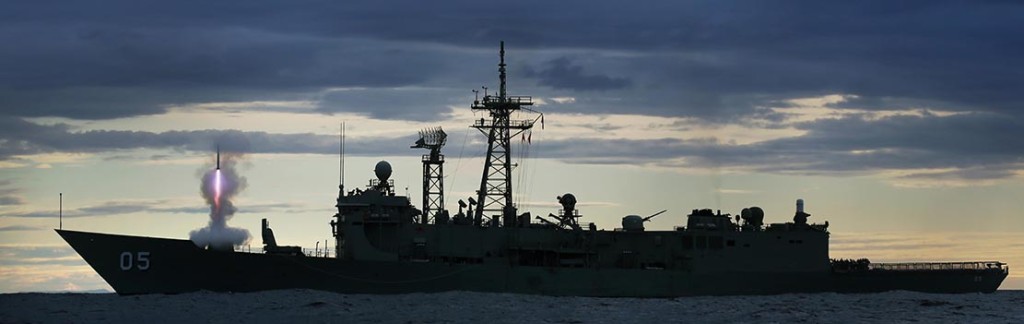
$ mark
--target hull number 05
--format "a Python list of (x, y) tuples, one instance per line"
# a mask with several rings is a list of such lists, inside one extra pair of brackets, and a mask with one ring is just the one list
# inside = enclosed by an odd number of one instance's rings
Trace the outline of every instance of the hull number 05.
[(145, 270), (149, 269), (150, 265), (150, 259), (149, 261), (150, 252), (138, 252), (133, 254), (132, 252), (122, 252), (120, 256), (120, 266), (121, 270), (126, 271), (131, 270), (133, 267), (139, 270)]

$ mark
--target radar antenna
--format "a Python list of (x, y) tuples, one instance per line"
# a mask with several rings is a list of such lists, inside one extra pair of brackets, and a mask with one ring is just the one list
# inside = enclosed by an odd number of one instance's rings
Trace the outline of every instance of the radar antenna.
[(504, 41), (500, 46), (500, 57), (499, 70), (500, 87), (497, 95), (489, 95), (485, 86), (483, 100), (475, 101), (471, 107), (475, 111), (485, 111), (490, 115), (490, 120), (480, 119), (470, 126), (479, 130), (488, 137), (488, 148), (480, 186), (477, 192), (478, 205), (474, 215), (474, 224), (478, 226), (483, 223), (483, 217), (486, 213), (491, 219), (490, 224), (500, 224), (494, 219), (500, 216), (510, 219), (515, 219), (515, 207), (513, 207), (511, 170), (513, 166), (510, 161), (511, 153), (511, 139), (525, 131), (531, 129), (536, 120), (511, 120), (510, 115), (523, 109), (533, 112), (535, 111), (523, 107), (533, 105), (531, 96), (508, 96), (506, 90), (506, 65), (504, 59)]
[(427, 224), (430, 218), (435, 218), (444, 212), (443, 166), (444, 160), (444, 155), (440, 153), (441, 148), (446, 144), (447, 135), (440, 126), (435, 128), (425, 129), (419, 132), (420, 137), (411, 148), (422, 148), (430, 150), (430, 153), (422, 156), (423, 172), (423, 184), (422, 201), (423, 215), (421, 218), (421, 224)]

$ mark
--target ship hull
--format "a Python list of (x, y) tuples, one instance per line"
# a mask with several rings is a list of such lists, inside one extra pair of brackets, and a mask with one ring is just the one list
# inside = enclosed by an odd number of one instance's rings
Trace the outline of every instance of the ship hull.
[(725, 295), (836, 292), (871, 292), (902, 290), (947, 293), (994, 292), (1006, 276), (1005, 271), (933, 272), (785, 273), (720, 272), (712, 273), (696, 273), (687, 271), (648, 269), (609, 269), (514, 266), (501, 262), (468, 263), (345, 261), (339, 259), (205, 250), (186, 240), (117, 235), (59, 230), (57, 231), (118, 294), (179, 293), (198, 291), (244, 292), (281, 289), (310, 289), (349, 293), (385, 294), (452, 291), (504, 292), (564, 296), (631, 297), (668, 297), (698, 295)]
[(838, 274), (833, 274), (833, 282), (835, 291), (849, 293), (869, 293), (896, 290), (901, 290), (934, 293), (990, 293), (996, 291), (1008, 274), (1006, 271), (992, 269), (988, 270), (912, 271), (891, 272), (879, 271), (871, 271), (858, 273)]

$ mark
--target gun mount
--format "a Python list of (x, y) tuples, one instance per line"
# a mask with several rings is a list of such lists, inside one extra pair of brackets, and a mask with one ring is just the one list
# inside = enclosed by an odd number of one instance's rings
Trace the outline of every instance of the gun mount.
[(648, 221), (661, 214), (666, 212), (668, 210), (663, 210), (656, 213), (646, 217), (642, 217), (638, 215), (629, 215), (622, 218), (622, 227), (624, 231), (632, 232), (636, 231), (641, 232), (645, 230), (644, 224), (643, 223)]

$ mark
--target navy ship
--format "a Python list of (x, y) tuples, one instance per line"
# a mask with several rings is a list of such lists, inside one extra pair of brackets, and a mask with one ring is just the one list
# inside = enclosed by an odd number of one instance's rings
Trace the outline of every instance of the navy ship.
[[(644, 223), (666, 211), (647, 216), (629, 215), (622, 218), (621, 229), (599, 229), (592, 223), (581, 223), (576, 197), (569, 192), (556, 198), (562, 209), (545, 217), (519, 211), (513, 203), (512, 142), (544, 116), (530, 107), (534, 102), (530, 96), (511, 96), (506, 93), (506, 67), (502, 42), (499, 67), (500, 89), (476, 98), (470, 108), (490, 116), (471, 124), (488, 137), (486, 159), (476, 196), (460, 201), (455, 215), (445, 208), (443, 176), (444, 155), (440, 153), (448, 136), (439, 128), (425, 130), (411, 148), (430, 150), (423, 157), (423, 205), (417, 209), (408, 197), (395, 194), (390, 163), (381, 160), (375, 167), (375, 176), (366, 187), (348, 190), (341, 184), (336, 202), (337, 213), (329, 221), (335, 241), (332, 253), (307, 255), (301, 247), (278, 245), (266, 218), (262, 224), (262, 250), (255, 253), (221, 245), (199, 246), (191, 240), (118, 235), (65, 230), (56, 230), (118, 294), (179, 293), (196, 291), (241, 292), (281, 289), (309, 289), (348, 293), (387, 294), (453, 291), (501, 292), (563, 296), (654, 297), (832, 292), (855, 293), (900, 290), (941, 293), (994, 292), (1008, 275), (1008, 265), (997, 261), (926, 263), (873, 263), (867, 260), (836, 260), (829, 257), (829, 224), (809, 224), (800, 199), (791, 222), (765, 224), (765, 212), (759, 207), (748, 207), (735, 216), (708, 209), (693, 209), (686, 217), (686, 223), (669, 230), (647, 230)], [(511, 119), (524, 114), (537, 115), (524, 121)]]

